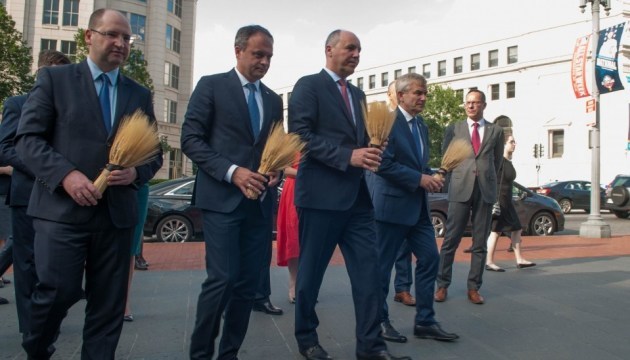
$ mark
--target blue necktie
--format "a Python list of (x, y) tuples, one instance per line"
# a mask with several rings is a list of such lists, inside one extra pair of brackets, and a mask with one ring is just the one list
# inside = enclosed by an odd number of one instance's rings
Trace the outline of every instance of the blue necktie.
[(255, 95), (256, 89), (255, 85), (253, 83), (249, 83), (245, 86), (249, 89), (249, 93), (247, 103), (250, 116), (250, 119), (254, 135), (254, 139), (258, 137), (260, 130), (260, 114), (258, 106)]
[(99, 94), (99, 99), (101, 107), (104, 122), (108, 135), (111, 131), (112, 126), (111, 123), (111, 109), (109, 92), (110, 80), (108, 76), (104, 72), (99, 76), (102, 84)]
[(424, 161), (423, 155), (424, 147), (423, 141), (422, 139), (420, 126), (418, 117), (414, 117), (411, 122), (412, 122), (412, 133), (417, 144), (421, 161)]

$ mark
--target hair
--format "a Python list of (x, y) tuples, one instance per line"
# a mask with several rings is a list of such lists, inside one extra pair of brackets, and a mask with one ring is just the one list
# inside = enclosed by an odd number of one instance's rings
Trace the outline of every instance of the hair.
[(102, 18), (106, 12), (111, 11), (119, 13), (122, 16), (126, 18), (126, 16), (121, 12), (117, 10), (104, 8), (100, 8), (100, 9), (95, 10), (90, 16), (88, 24), (88, 28), (91, 29), (95, 28), (99, 25), (100, 25)]
[(250, 37), (258, 33), (261, 33), (266, 36), (270, 39), (273, 45), (273, 37), (269, 31), (265, 28), (259, 25), (247, 25), (249, 26), (244, 26), (239, 29), (236, 34), (235, 39), (234, 46), (244, 50), (247, 46), (248, 41)]
[(71, 62), (69, 58), (64, 54), (58, 51), (54, 50), (47, 49), (40, 52), (38, 58), (38, 68), (46, 66), (61, 65), (70, 64)]
[(331, 46), (331, 47), (336, 45), (340, 39), (340, 35), (342, 31), (341, 29), (338, 29), (331, 32), (326, 39), (325, 46)]
[(387, 89), (388, 89), (388, 93), (389, 91), (392, 87), (393, 85), (394, 87), (394, 91), (396, 90), (395, 88), (396, 80), (395, 80), (391, 82), (390, 82)]
[(426, 86), (427, 82), (424, 76), (416, 73), (408, 73), (399, 77), (395, 80), (396, 86), (396, 92), (406, 92), (412, 82), (419, 82), (421, 85)]
[(481, 101), (484, 103), (486, 103), (486, 98), (485, 94), (481, 90), (475, 89), (471, 89), (466, 95), (467, 97), (467, 95), (472, 93), (476, 93), (480, 94), (481, 98)]

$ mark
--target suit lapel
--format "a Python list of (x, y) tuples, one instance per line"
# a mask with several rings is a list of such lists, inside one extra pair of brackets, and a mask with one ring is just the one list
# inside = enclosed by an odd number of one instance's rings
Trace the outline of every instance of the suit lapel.
[(272, 116), (272, 97), (268, 88), (261, 82), (260, 84), (260, 88), (263, 105), (264, 112), (262, 121), (261, 128), (258, 138), (256, 140), (256, 144), (262, 139), (264, 134), (265, 139), (270, 129), (271, 123), (275, 120), (271, 118)]
[(484, 127), (485, 127), (484, 131), (484, 135), (482, 141), (478, 154), (481, 154), (487, 143), (489, 143), (490, 139), (491, 139), (493, 134), (494, 128), (487, 120), (483, 120), (485, 121)]
[(430, 146), (428, 136), (428, 128), (422, 117), (418, 115), (419, 121), (419, 125), (421, 129), (421, 134), (420, 134), (422, 139), (423, 147), (421, 163), (423, 167), (427, 165), (429, 161), (429, 154)]
[(398, 108), (397, 113), (396, 126), (398, 127), (398, 131), (402, 134), (408, 145), (411, 148), (418, 166), (421, 167), (422, 163), (420, 157), (420, 153), (418, 145), (416, 142), (407, 120), (400, 110)]
[(94, 118), (97, 123), (96, 128), (107, 138), (107, 130), (106, 130), (100, 104), (90, 69), (86, 61), (84, 61), (77, 66), (77, 83), (82, 84), (82, 87), (86, 90), (89, 95), (85, 99), (88, 103), (86, 108), (95, 109), (96, 116)]
[(255, 139), (251, 123), (247, 102), (245, 98), (243, 87), (239, 78), (235, 70), (233, 69), (227, 73), (226, 86), (226, 90), (230, 95), (230, 97), (236, 99), (236, 103), (237, 113), (240, 115), (236, 118), (243, 120), (243, 128), (247, 129), (253, 144)]
[[(354, 128), (355, 126), (354, 122), (352, 118), (345, 109), (346, 109), (346, 106), (340, 91), (337, 84), (328, 73), (324, 69), (320, 74), (324, 77), (327, 90), (333, 95), (333, 97), (337, 103), (337, 106), (341, 109), (346, 119), (350, 125)], [(354, 94), (352, 94), (353, 102), (355, 101), (356, 97)], [(352, 91), (350, 86), (348, 86), (348, 91)]]
[(115, 114), (114, 118), (114, 122), (112, 126), (112, 130), (110, 135), (116, 133), (120, 124), (121, 118), (124, 114), (131, 97), (130, 85), (127, 79), (119, 73), (118, 78), (116, 106)]
[[(357, 138), (357, 145), (363, 146), (361, 145), (365, 143), (365, 136), (366, 132), (365, 123), (366, 119), (363, 118), (365, 104), (362, 103), (362, 99), (360, 95), (351, 84), (348, 83), (347, 87), (348, 91), (351, 96), (352, 100), (352, 105), (355, 112), (356, 124), (350, 115), (349, 119), (352, 125), (355, 129)], [(342, 96), (343, 108), (346, 108), (345, 103)]]

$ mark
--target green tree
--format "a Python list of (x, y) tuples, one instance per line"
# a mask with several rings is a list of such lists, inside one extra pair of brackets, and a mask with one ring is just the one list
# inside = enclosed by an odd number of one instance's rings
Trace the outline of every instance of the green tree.
[(453, 89), (436, 84), (431, 84), (428, 88), (428, 98), (421, 116), (424, 118), (429, 130), (430, 146), (430, 166), (436, 168), (440, 166), (442, 154), (441, 148), (443, 143), (444, 133), (447, 126), (452, 123), (466, 118), (462, 97)]
[(31, 49), (23, 39), (21, 33), (15, 29), (15, 23), (7, 12), (4, 6), (0, 4), (0, 105), (8, 97), (20, 94), (27, 93), (33, 85), (34, 81), (34, 77), (31, 73), (31, 67), (32, 61)]
[[(129, 56), (127, 60), (121, 68), (121, 73), (133, 79), (140, 84), (148, 88), (152, 93), (154, 89), (152, 80), (147, 68), (148, 64), (144, 57), (144, 55), (141, 50), (134, 48), (132, 43)], [(80, 62), (86, 59), (88, 52), (88, 48), (85, 39), (85, 29), (78, 29), (78, 30), (74, 37), (77, 47), (75, 58), (75, 62)]]

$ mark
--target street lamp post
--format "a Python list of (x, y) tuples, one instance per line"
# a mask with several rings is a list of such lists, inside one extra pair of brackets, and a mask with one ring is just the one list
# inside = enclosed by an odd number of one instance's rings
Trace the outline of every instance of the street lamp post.
[(599, 35), (600, 5), (603, 6), (607, 16), (610, 10), (610, 0), (580, 0), (580, 10), (584, 13), (587, 1), (591, 3), (592, 15), (592, 34), (591, 38), (592, 46), (592, 50), (591, 55), (593, 67), (592, 88), (592, 96), (595, 103), (595, 124), (589, 132), (592, 156), (591, 165), (591, 188), (590, 211), (587, 221), (581, 224), (580, 229), (580, 236), (590, 238), (611, 238), (611, 230), (610, 226), (604, 222), (600, 212), (600, 124), (600, 96), (596, 80), (596, 61)]

